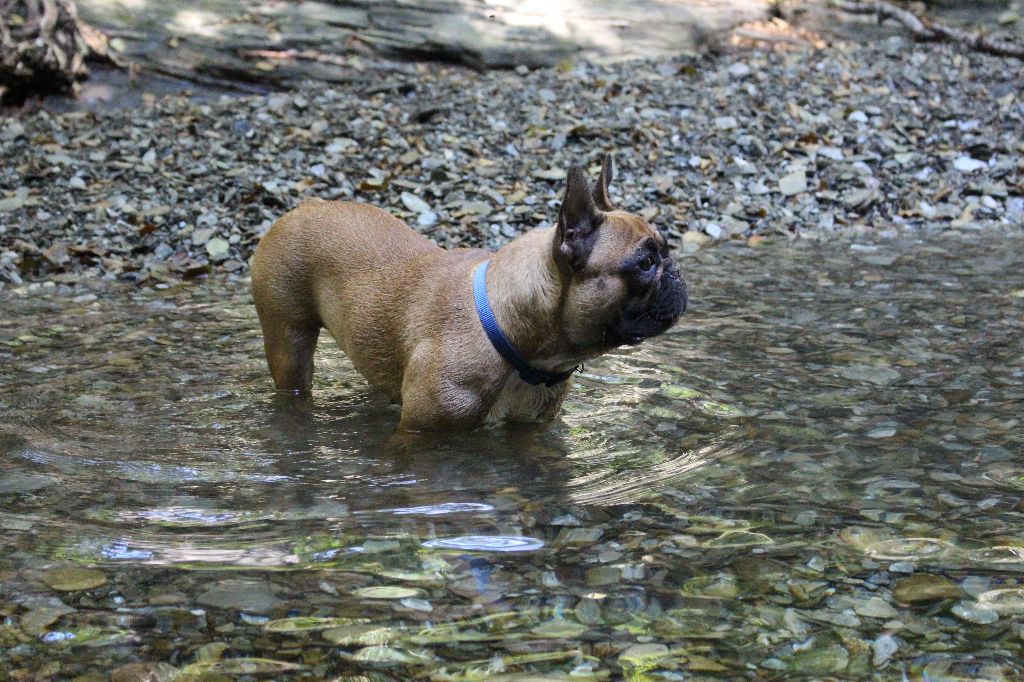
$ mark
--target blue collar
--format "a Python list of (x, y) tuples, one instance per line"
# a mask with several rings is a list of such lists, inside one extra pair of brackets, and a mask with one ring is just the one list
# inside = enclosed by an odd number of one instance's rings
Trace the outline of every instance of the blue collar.
[(486, 275), (490, 259), (479, 264), (474, 273), (473, 290), (476, 310), (483, 329), (497, 352), (510, 365), (515, 369), (522, 380), (531, 385), (544, 384), (550, 388), (570, 378), (577, 368), (561, 373), (550, 372), (532, 367), (515, 348), (500, 327), (494, 315), (488, 299), (486, 284)]

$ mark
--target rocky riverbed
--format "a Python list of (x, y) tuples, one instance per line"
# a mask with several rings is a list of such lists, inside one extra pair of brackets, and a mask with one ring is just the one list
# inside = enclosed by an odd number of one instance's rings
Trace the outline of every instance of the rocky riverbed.
[(215, 272), (244, 274), (255, 244), (275, 219), (307, 197), (364, 201), (386, 207), (444, 246), (499, 246), (517, 233), (554, 220), (566, 167), (574, 161), (594, 165), (603, 152), (614, 152), (619, 166), (612, 195), (623, 208), (643, 214), (688, 251), (717, 240), (754, 240), (852, 232), (887, 233), (906, 230), (979, 229), (1001, 225), (1017, 230), (1024, 220), (1024, 108), (1018, 70), (1001, 59), (892, 38), (875, 45), (839, 45), (827, 50), (745, 51), (714, 58), (684, 58), (604, 64), (564, 62), (559, 68), (482, 73), (451, 67), (410, 65), (367, 83), (329, 88), (317, 83), (290, 94), (223, 98), (202, 103), (181, 96), (152, 99), (135, 109), (59, 114), (40, 112), (6, 118), (0, 128), (0, 279), (5, 287), (96, 278), (143, 283), (196, 277)]

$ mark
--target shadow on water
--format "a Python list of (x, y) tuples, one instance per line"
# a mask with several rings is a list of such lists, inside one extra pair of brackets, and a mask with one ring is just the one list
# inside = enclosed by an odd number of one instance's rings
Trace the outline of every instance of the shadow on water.
[(579, 378), (559, 420), (541, 428), (499, 428), (415, 438), (396, 437), (397, 408), (370, 390), (339, 351), (322, 344), (312, 400), (271, 393), (256, 320), (244, 286), (219, 282), (171, 289), (7, 298), (0, 327), (0, 672), (48, 668), (66, 679), (139, 661), (167, 664), (184, 673), (328, 677), (371, 672), (379, 679), (474, 679), (504, 673), (667, 680), (689, 675), (863, 677), (877, 671), (940, 679), (1021, 676), (1016, 629), (1024, 612), (1024, 543), (1019, 524), (1024, 444), (1019, 408), (1024, 398), (1024, 266), (1020, 250), (954, 237), (954, 243), (841, 244), (703, 251), (689, 263), (694, 305), (678, 327), (654, 342), (595, 361)]

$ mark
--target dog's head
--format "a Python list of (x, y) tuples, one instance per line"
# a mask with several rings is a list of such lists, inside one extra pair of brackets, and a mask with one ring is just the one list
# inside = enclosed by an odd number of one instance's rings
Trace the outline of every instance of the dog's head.
[(670, 256), (664, 237), (641, 217), (612, 208), (608, 193), (613, 171), (610, 156), (606, 156), (596, 185), (591, 187), (584, 169), (574, 165), (568, 172), (565, 197), (560, 210), (554, 242), (554, 257), (563, 275), (563, 331), (574, 347), (598, 351), (625, 344), (633, 345), (667, 330), (677, 321), (687, 306), (686, 285), (676, 263)]

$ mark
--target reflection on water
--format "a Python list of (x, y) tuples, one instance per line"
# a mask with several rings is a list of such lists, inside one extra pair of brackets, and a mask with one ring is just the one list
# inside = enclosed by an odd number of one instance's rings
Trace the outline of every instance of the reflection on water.
[(514, 552), (538, 550), (544, 547), (544, 541), (535, 538), (500, 536), (463, 536), (459, 537), (438, 539), (426, 541), (423, 546), (431, 548), (488, 552)]
[(559, 421), (543, 429), (503, 428), (409, 440), (393, 434), (398, 409), (367, 388), (343, 355), (323, 343), (312, 400), (271, 394), (255, 317), (243, 285), (213, 282), (156, 290), (4, 295), (0, 334), (0, 676), (44, 673), (64, 679), (139, 663), (193, 677), (253, 675), (318, 679), (374, 671), (375, 679), (471, 679), (522, 673), (589, 679), (662, 679), (811, 676), (952, 679), (1019, 678), (1024, 617), (1024, 527), (1021, 515), (1024, 377), (1024, 261), (1019, 242), (946, 236), (946, 241), (718, 248), (688, 261), (694, 305), (677, 328), (657, 340), (588, 364)]

